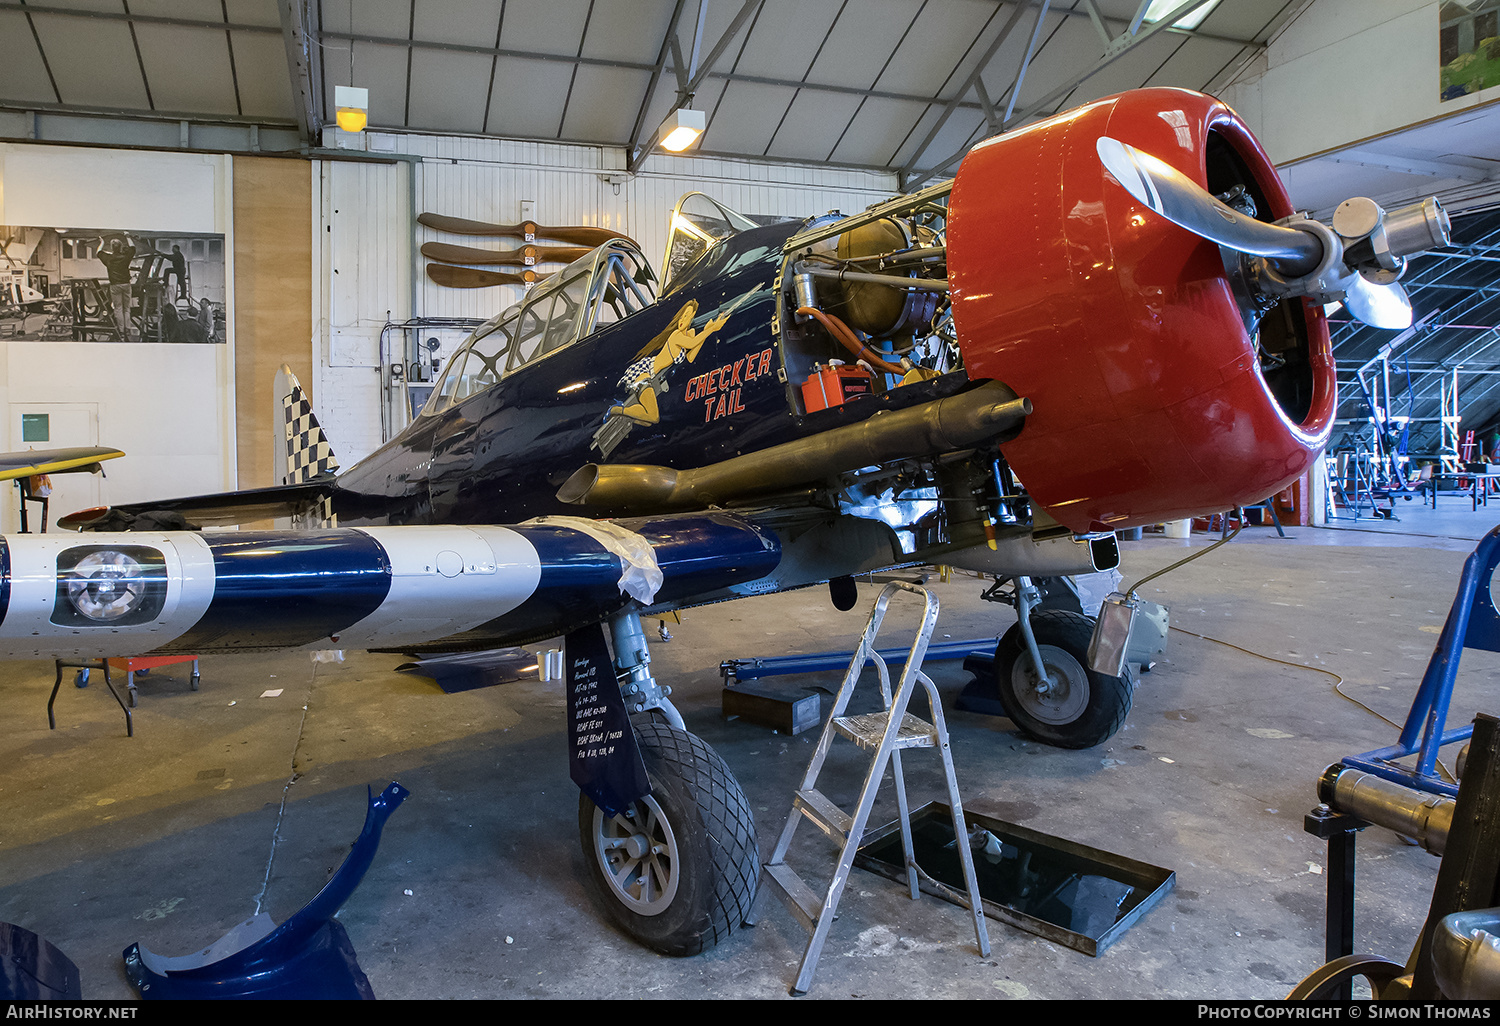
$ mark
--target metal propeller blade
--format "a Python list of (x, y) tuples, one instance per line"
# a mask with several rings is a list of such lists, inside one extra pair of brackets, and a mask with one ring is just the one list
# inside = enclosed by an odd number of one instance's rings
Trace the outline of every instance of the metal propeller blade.
[(1106, 136), (1098, 138), (1096, 149), (1103, 166), (1133, 197), (1170, 221), (1206, 239), (1233, 250), (1273, 260), (1292, 276), (1312, 270), (1323, 257), (1323, 243), (1310, 233), (1269, 224), (1247, 216), (1225, 205), (1181, 172), (1155, 156)]
[(1345, 306), (1355, 318), (1373, 327), (1385, 329), (1405, 329), (1412, 324), (1413, 316), (1409, 296), (1398, 282), (1382, 285), (1371, 283), (1356, 271), (1345, 284)]
[[(1095, 148), (1104, 167), (1133, 197), (1169, 221), (1225, 248), (1263, 258), (1288, 279), (1312, 273), (1325, 259), (1324, 241), (1311, 232), (1259, 221), (1230, 208), (1185, 175), (1157, 157), (1109, 137), (1099, 137)], [(1343, 262), (1342, 249), (1319, 274), (1319, 281), (1285, 294), (1309, 295), (1345, 293), (1345, 305), (1355, 318), (1376, 328), (1402, 329), (1412, 324), (1410, 299), (1398, 283), (1374, 284)]]

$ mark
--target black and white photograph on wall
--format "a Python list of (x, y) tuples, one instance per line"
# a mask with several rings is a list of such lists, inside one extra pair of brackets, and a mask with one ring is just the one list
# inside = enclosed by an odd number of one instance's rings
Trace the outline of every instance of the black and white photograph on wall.
[(0, 341), (224, 343), (226, 287), (223, 235), (19, 226), (0, 226)]

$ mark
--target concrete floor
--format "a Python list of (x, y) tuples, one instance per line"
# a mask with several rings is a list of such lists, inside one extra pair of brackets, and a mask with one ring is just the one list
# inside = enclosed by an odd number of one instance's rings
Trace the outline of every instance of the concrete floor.
[[(0, 713), (0, 919), (39, 932), (79, 964), (86, 998), (132, 999), (119, 954), (133, 940), (169, 956), (198, 950), (261, 908), (280, 922), (317, 892), (361, 828), (367, 788), (399, 779), (413, 794), (391, 819), (372, 869), (340, 915), (378, 998), (786, 998), (806, 937), (769, 894), (759, 923), (698, 958), (666, 959), (639, 947), (611, 926), (585, 893), (574, 790), (566, 775), (562, 689), (532, 681), (447, 696), (427, 680), (393, 672), (399, 657), (351, 653), (344, 664), (313, 664), (305, 654), (204, 658), (202, 690), (190, 691), (183, 666), (144, 677), (133, 740), (105, 689), (62, 687), (57, 731), (46, 729), (50, 663), (10, 663)], [(817, 972), (815, 998), (1279, 998), (1323, 960), (1324, 846), (1301, 830), (1319, 772), (1341, 756), (1389, 744), (1406, 709), (1452, 599), (1464, 556), (1497, 518), (1460, 509), (1456, 498), (1443, 510), (1403, 509), (1401, 522), (1340, 522), (1338, 530), (1250, 528), (1231, 544), (1148, 585), (1143, 595), (1170, 606), (1174, 628), (1165, 657), (1141, 682), (1125, 729), (1092, 751), (1060, 751), (1021, 739), (1008, 720), (954, 711), (951, 703), (969, 678), (956, 661), (927, 667), (944, 694), (961, 790), (968, 808), (1176, 871), (1176, 888), (1100, 957), (1091, 958), (990, 920), (991, 956), (979, 957), (963, 910), (928, 897), (913, 904), (898, 885), (856, 869)], [(654, 645), (655, 665), (690, 726), (728, 761), (754, 808), (763, 856), (770, 851), (815, 743), (815, 731), (788, 737), (720, 713), (720, 659), (853, 647), (875, 590), (861, 585), (861, 606), (836, 613), (822, 589), (691, 610), (671, 641)], [(1360, 835), (1357, 950), (1404, 960), (1424, 916), (1439, 862), (1382, 830)], [(943, 605), (937, 636), (990, 637), (1014, 621), (1010, 609), (980, 601), (973, 577), (933, 585)], [(1124, 544), (1128, 582), (1209, 543), (1201, 534), (1186, 542), (1152, 538)], [(1497, 710), (1493, 694), (1480, 693), (1496, 657), (1466, 653), (1452, 720)], [(930, 751), (907, 756), (908, 786), (916, 803), (940, 795), (941, 773)], [(823, 790), (847, 802), (859, 786), (856, 749), (840, 745)], [(832, 862), (833, 849), (806, 827), (791, 860), (811, 878)], [(889, 820), (892, 802), (883, 798), (873, 822)], [(837, 673), (806, 681), (833, 687)]]

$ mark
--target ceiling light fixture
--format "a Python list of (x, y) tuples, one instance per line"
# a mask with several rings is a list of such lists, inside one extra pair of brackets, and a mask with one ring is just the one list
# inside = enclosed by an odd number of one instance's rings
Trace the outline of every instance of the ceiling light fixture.
[(368, 119), (368, 90), (365, 88), (335, 85), (336, 122), (339, 128), (347, 132), (356, 133), (365, 129)]
[[(1184, 5), (1182, 0), (1153, 0), (1144, 15), (1143, 21), (1147, 23), (1157, 23)], [(1190, 30), (1196, 29), (1206, 18), (1218, 4), (1216, 2), (1206, 4), (1188, 15), (1173, 22), (1172, 27), (1179, 29)]]
[(678, 108), (663, 122), (658, 132), (661, 147), (672, 152), (682, 152), (695, 142), (706, 128), (706, 112), (686, 108)]

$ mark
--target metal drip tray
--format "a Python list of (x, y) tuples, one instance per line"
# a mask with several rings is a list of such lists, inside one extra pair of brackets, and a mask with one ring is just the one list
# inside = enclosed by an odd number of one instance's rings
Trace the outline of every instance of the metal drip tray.
[[(974, 813), (964, 813), (971, 837), (982, 829), (991, 837), (978, 836), (972, 853), (981, 897), (986, 915), (1094, 957), (1101, 953), (1175, 885), (1175, 872)], [(951, 811), (946, 804), (933, 802), (913, 811), (911, 818), (913, 846), (923, 892), (966, 906), (966, 888), (954, 840)], [(902, 883), (907, 879), (898, 822), (868, 832), (856, 855), (855, 865)]]

